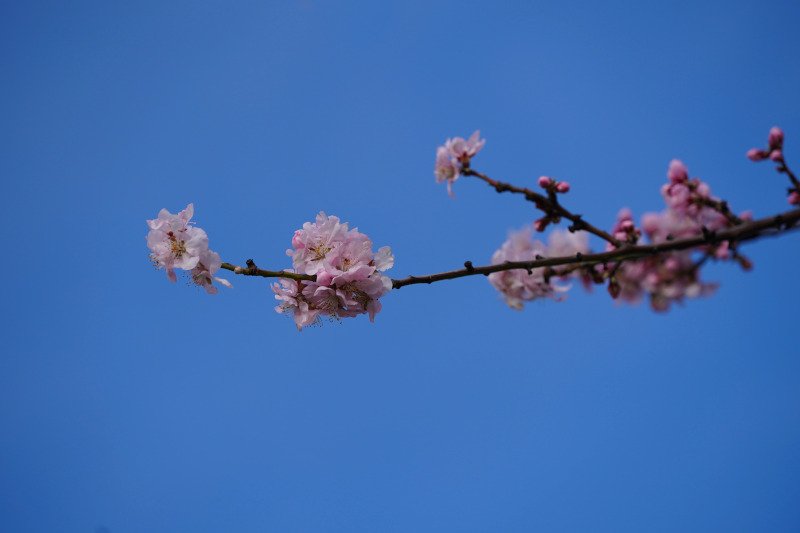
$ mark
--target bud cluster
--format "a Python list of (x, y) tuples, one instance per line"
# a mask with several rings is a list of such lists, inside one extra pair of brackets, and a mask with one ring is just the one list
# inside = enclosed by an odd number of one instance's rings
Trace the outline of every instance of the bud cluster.
[(783, 147), (784, 135), (782, 130), (776, 126), (770, 130), (768, 138), (768, 150), (753, 148), (747, 152), (747, 156), (753, 161), (761, 161), (768, 158), (778, 164), (777, 171), (788, 174), (792, 185), (789, 189), (787, 200), (790, 205), (800, 206), (800, 183), (787, 167), (783, 154)]
[(559, 215), (552, 210), (552, 207), (558, 203), (555, 195), (568, 193), (570, 189), (570, 184), (565, 181), (559, 181), (547, 176), (541, 176), (537, 182), (540, 187), (546, 191), (550, 201), (550, 206), (543, 207), (541, 203), (536, 205), (545, 210), (546, 215), (534, 221), (533, 226), (537, 232), (544, 232), (548, 225), (558, 223), (561, 219)]
[(775, 162), (782, 162), (783, 158), (782, 147), (783, 149), (784, 134), (781, 128), (776, 126), (770, 129), (768, 137), (768, 145), (767, 149), (751, 148), (747, 153), (747, 157), (751, 160), (756, 162), (769, 159)]
[[(728, 242), (713, 243), (693, 250), (666, 253), (632, 261), (626, 261), (609, 268), (611, 275), (609, 290), (613, 296), (631, 302), (638, 302), (646, 293), (654, 310), (665, 311), (674, 302), (709, 294), (714, 291), (716, 285), (703, 282), (699, 279), (700, 263), (694, 260), (695, 252), (700, 252), (721, 260), (742, 257), (733, 253)], [(672, 160), (669, 165), (667, 176), (668, 180), (661, 190), (667, 208), (659, 213), (646, 213), (642, 219), (642, 229), (652, 244), (664, 243), (672, 240), (706, 235), (710, 238), (716, 232), (750, 218), (749, 213), (743, 213), (738, 217), (730, 212), (726, 203), (711, 195), (709, 185), (697, 178), (690, 179), (685, 165), (680, 160)], [(618, 216), (618, 220), (611, 234), (629, 244), (638, 244), (641, 232), (633, 226), (630, 210), (623, 210)], [(621, 230), (626, 230), (628, 238), (622, 239)]]

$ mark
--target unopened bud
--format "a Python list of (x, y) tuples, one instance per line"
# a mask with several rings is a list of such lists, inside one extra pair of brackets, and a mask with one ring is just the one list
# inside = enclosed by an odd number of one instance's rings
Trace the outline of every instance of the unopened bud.
[(782, 152), (781, 150), (773, 150), (770, 154), (769, 158), (773, 161), (775, 162), (779, 162), (783, 161), (783, 157)]
[(756, 162), (761, 161), (767, 158), (769, 154), (768, 152), (755, 148), (753, 148), (747, 151), (747, 157), (752, 161)]
[(793, 191), (788, 195), (788, 200), (789, 204), (794, 205), (800, 205), (800, 193), (797, 191)]
[(784, 137), (784, 133), (779, 127), (775, 126), (770, 130), (768, 138), (769, 147), (773, 150), (778, 150), (782, 148)]
[(557, 183), (556, 188), (557, 192), (562, 193), (567, 193), (570, 189), (570, 184), (567, 182), (562, 182), (564, 181)]
[(553, 181), (550, 177), (545, 176), (541, 176), (538, 180), (538, 185), (543, 188), (546, 189), (552, 186), (554, 182)]
[(688, 171), (686, 167), (682, 161), (675, 159), (670, 162), (667, 175), (669, 180), (674, 183), (681, 182), (688, 180)]
[(538, 232), (543, 232), (546, 228), (548, 224), (548, 220), (545, 218), (541, 218), (543, 219), (538, 219), (533, 223), (534, 229)]

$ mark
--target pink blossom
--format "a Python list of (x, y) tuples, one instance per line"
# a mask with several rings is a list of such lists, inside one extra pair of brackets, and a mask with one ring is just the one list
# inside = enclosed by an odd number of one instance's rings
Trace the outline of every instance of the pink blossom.
[(788, 197), (788, 203), (791, 205), (800, 205), (800, 192), (796, 191), (791, 191)]
[[(665, 311), (673, 303), (708, 294), (714, 290), (716, 285), (701, 281), (699, 277), (700, 268), (693, 259), (697, 252), (707, 253), (718, 259), (730, 259), (732, 255), (728, 241), (689, 250), (657, 255), (633, 261), (629, 260), (622, 262), (616, 269), (609, 265), (608, 272), (614, 272), (609, 291), (624, 301), (635, 302), (647, 295), (654, 310)], [(642, 228), (651, 243), (657, 244), (673, 240), (700, 236), (709, 231), (716, 231), (730, 226), (732, 222), (719, 210), (720, 200), (712, 195), (709, 185), (697, 178), (689, 179), (685, 165), (674, 159), (670, 164), (667, 183), (661, 189), (667, 208), (659, 213), (647, 213), (642, 218)], [(621, 213), (612, 234), (620, 240), (627, 235), (632, 221), (629, 213)], [(752, 216), (746, 212), (742, 216)]]
[(301, 230), (296, 231), (292, 239), (292, 249), (287, 250), (287, 254), (293, 258), (294, 271), (316, 276), (315, 281), (302, 281), (290, 283), (283, 279), (272, 286), (277, 298), (282, 302), (275, 310), (279, 312), (291, 312), (299, 329), (316, 321), (319, 317), (328, 316), (337, 319), (369, 314), (371, 321), (382, 307), (378, 299), (392, 289), (391, 279), (379, 273), (393, 267), (394, 259), (390, 247), (382, 247), (375, 253), (370, 239), (356, 229), (350, 229), (336, 217), (320, 212), (314, 223), (306, 223)]
[(451, 139), (447, 139), (443, 145), (437, 148), (436, 158), (434, 172), (437, 183), (447, 181), (448, 193), (452, 196), (452, 185), (458, 178), (463, 170), (468, 167), (471, 159), (481, 150), (486, 141), (480, 138), (479, 131), (475, 131), (467, 140), (457, 137)]
[[(490, 282), (503, 296), (507, 304), (511, 307), (518, 310), (522, 309), (524, 302), (546, 297), (558, 300), (558, 294), (566, 291), (570, 287), (563, 287), (555, 284), (545, 275), (545, 268), (534, 268), (529, 271), (524, 269), (507, 270), (491, 273), (488, 277)], [(542, 242), (532, 239), (532, 232), (530, 226), (521, 230), (511, 233), (505, 243), (494, 254), (491, 261), (493, 265), (509, 262), (524, 261), (531, 261), (547, 255), (548, 251)], [(582, 245), (579, 243), (561, 241), (558, 245), (565, 246)]]
[(205, 250), (200, 254), (198, 264), (191, 271), (191, 280), (197, 285), (204, 288), (208, 294), (216, 294), (218, 291), (211, 281), (216, 281), (221, 284), (230, 288), (231, 284), (227, 280), (213, 276), (221, 268), (221, 259), (218, 253), (209, 250)]
[(573, 256), (578, 253), (585, 254), (589, 253), (589, 234), (585, 231), (578, 231), (572, 232), (565, 230), (553, 230), (548, 237), (547, 255), (550, 257), (560, 257)]
[(317, 322), (320, 311), (311, 307), (302, 293), (301, 281), (284, 278), (280, 278), (277, 283), (272, 284), (272, 289), (275, 294), (275, 298), (282, 303), (275, 307), (276, 312), (281, 313), (292, 313), (298, 331), (299, 329)]
[(317, 215), (315, 223), (306, 222), (301, 230), (297, 230), (292, 239), (293, 249), (287, 250), (287, 255), (292, 256), (295, 271), (311, 275), (317, 274), (322, 268), (326, 255), (337, 246), (345, 241), (349, 230), (347, 224), (342, 224), (336, 216), (328, 217), (323, 211)]
[(480, 132), (477, 130), (466, 140), (460, 137), (453, 138), (446, 141), (444, 146), (453, 157), (464, 165), (468, 164), (470, 159), (476, 155), (481, 150), (485, 143), (485, 139), (480, 139)]
[(146, 222), (150, 230), (146, 238), (148, 247), (151, 251), (151, 259), (158, 268), (164, 268), (170, 281), (176, 281), (175, 269), (191, 270), (197, 266), (202, 253), (208, 250), (208, 237), (202, 229), (190, 225), (190, 220), (193, 214), (193, 205), (189, 204), (187, 208), (177, 214), (173, 214), (165, 209), (160, 210), (157, 218)]
[(446, 147), (442, 146), (437, 149), (435, 168), (436, 183), (447, 182), (448, 194), (452, 196), (452, 184), (457, 180), (460, 175), (461, 167), (457, 160), (451, 156)]
[(672, 303), (681, 302), (685, 299), (707, 295), (715, 290), (716, 285), (702, 282), (699, 278), (699, 270), (693, 261), (691, 250), (650, 257), (634, 261), (626, 261), (621, 264), (614, 275), (614, 280), (617, 285), (618, 294), (621, 300), (636, 303), (646, 294), (649, 298), (651, 306), (655, 311), (667, 311)]

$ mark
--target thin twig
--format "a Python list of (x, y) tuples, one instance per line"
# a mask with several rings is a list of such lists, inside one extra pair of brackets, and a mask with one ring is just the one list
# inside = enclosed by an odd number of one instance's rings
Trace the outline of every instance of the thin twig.
[(241, 267), (227, 262), (223, 262), (220, 268), (228, 270), (240, 275), (251, 276), (258, 276), (268, 278), (285, 278), (299, 280), (316, 281), (316, 276), (314, 275), (301, 274), (285, 271), (275, 271), (259, 269), (254, 269), (246, 267)]
[(618, 248), (624, 244), (605, 231), (585, 221), (581, 215), (573, 213), (561, 205), (555, 196), (548, 197), (529, 189), (516, 186), (495, 180), (482, 173), (468, 167), (461, 170), (463, 175), (477, 177), (493, 187), (499, 193), (508, 192), (525, 195), (526, 200), (533, 202), (537, 208), (543, 211), (546, 215), (565, 218), (573, 222), (573, 230), (584, 230), (601, 238)]

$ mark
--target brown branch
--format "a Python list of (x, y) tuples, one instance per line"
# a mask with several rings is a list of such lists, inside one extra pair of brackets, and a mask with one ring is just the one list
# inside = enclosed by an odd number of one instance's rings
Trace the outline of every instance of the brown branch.
[[(258, 276), (268, 278), (276, 277), (277, 278), (286, 278), (301, 281), (299, 280), (315, 281), (317, 276), (313, 275), (302, 274), (285, 271), (274, 271), (255, 268), (255, 264), (249, 265), (246, 267), (241, 267), (224, 261), (221, 265), (222, 269), (228, 270), (240, 275), (251, 276)], [(253, 262), (248, 259), (248, 263)]]
[(618, 248), (624, 244), (605, 231), (585, 221), (581, 215), (573, 213), (561, 205), (554, 194), (546, 196), (529, 189), (516, 186), (495, 180), (482, 173), (467, 167), (462, 169), (462, 174), (479, 178), (494, 188), (499, 193), (508, 192), (525, 195), (525, 199), (532, 202), (548, 216), (565, 218), (573, 222), (571, 230), (584, 230), (601, 238)]
[(800, 181), (790, 169), (784, 159), (781, 159), (778, 168), (778, 172), (786, 173), (794, 187), (794, 189), (800, 192)]
[[(399, 289), (407, 285), (424, 284), (476, 275), (488, 275), (495, 272), (517, 269), (530, 270), (537, 268), (570, 265), (577, 268), (642, 258), (667, 252), (685, 250), (727, 241), (734, 243), (745, 242), (769, 235), (775, 235), (797, 228), (800, 223), (800, 209), (795, 209), (777, 215), (745, 223), (716, 232), (707, 232), (701, 236), (669, 241), (657, 244), (629, 246), (602, 253), (586, 254), (577, 254), (573, 256), (546, 258), (529, 261), (507, 262), (497, 265), (475, 266), (468, 260), (463, 269), (421, 276), (410, 276), (406, 278), (392, 280), (393, 289)], [(242, 267), (225, 262), (220, 267), (240, 275), (273, 278), (286, 278), (301, 281), (315, 281), (317, 276), (283, 271), (271, 271), (257, 268), (249, 259), (248, 266)], [(554, 273), (560, 275), (568, 271)]]
[(726, 217), (726, 218), (731, 224), (736, 225), (741, 224), (742, 220), (730, 210), (727, 202), (722, 200), (716, 200), (709, 198), (699, 198), (695, 201), (700, 205), (708, 207), (716, 211)]
[(752, 240), (766, 235), (779, 234), (797, 227), (800, 222), (800, 209), (795, 209), (774, 216), (749, 222), (716, 232), (707, 232), (703, 235), (656, 244), (630, 246), (602, 253), (588, 254), (577, 254), (573, 256), (538, 259), (530, 261), (506, 262), (498, 265), (474, 266), (470, 263), (467, 268), (423, 276), (410, 276), (406, 278), (393, 280), (393, 288), (398, 289), (408, 285), (424, 284), (475, 275), (488, 275), (495, 272), (517, 269), (530, 270), (534, 268), (549, 267), (571, 264), (586, 266), (641, 258), (671, 251), (685, 250), (711, 244), (729, 241), (736, 243)]

